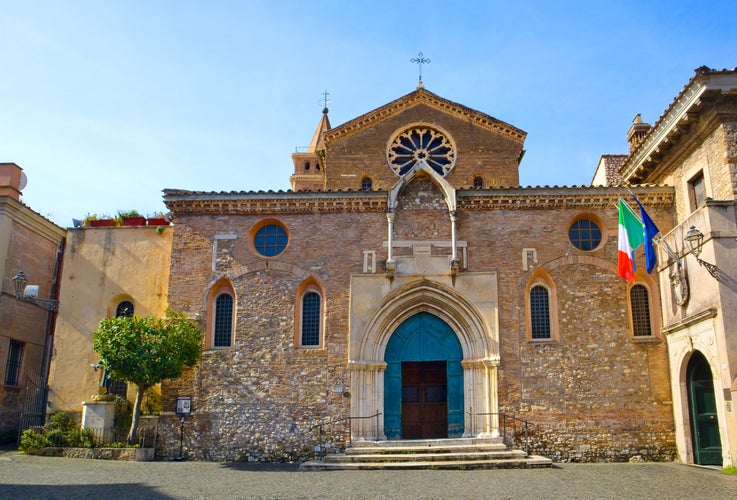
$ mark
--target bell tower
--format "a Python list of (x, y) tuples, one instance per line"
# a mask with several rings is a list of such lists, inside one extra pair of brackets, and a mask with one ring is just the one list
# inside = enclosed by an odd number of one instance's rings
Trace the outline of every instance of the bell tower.
[(322, 116), (310, 144), (305, 151), (301, 151), (297, 150), (292, 156), (294, 167), (294, 172), (290, 177), (291, 190), (295, 191), (320, 191), (325, 189), (324, 168), (324, 153), (325, 149), (324, 142), (324, 134), (331, 129), (331, 127), (328, 116), (327, 99), (328, 92), (325, 92), (325, 106), (322, 112)]

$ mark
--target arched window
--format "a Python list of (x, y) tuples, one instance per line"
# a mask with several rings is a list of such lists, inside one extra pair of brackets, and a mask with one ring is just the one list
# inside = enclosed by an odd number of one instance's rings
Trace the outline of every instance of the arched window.
[(644, 285), (636, 284), (630, 288), (629, 294), (632, 323), (632, 333), (636, 337), (652, 336), (652, 331), (650, 315), (650, 310), (649, 291)]
[(480, 176), (475, 176), (473, 180), (473, 187), (476, 188), (483, 188), (483, 178)]
[(233, 296), (227, 293), (222, 293), (215, 298), (215, 312), (212, 340), (213, 347), (230, 347), (232, 342), (233, 306)]
[(132, 302), (128, 301), (122, 301), (117, 305), (116, 310), (116, 317), (134, 317), (134, 306)]
[(302, 296), (302, 301), (301, 308), (302, 312), (301, 325), (301, 339), (300, 344), (303, 346), (320, 346), (321, 318), (321, 298), (319, 294), (313, 291), (309, 291)]
[(372, 179), (369, 177), (364, 177), (361, 182), (361, 190), (365, 191), (369, 191), (372, 190)]
[(530, 315), (531, 339), (536, 340), (551, 339), (550, 308), (549, 292), (546, 287), (539, 285), (534, 285), (530, 291)]
[(236, 313), (236, 295), (232, 283), (226, 278), (222, 278), (213, 285), (208, 293), (207, 304), (206, 336), (205, 343), (206, 348), (228, 348), (233, 346), (234, 340), (234, 328)]
[(311, 167), (310, 163), (309, 161), (305, 163), (305, 171), (309, 171)]
[[(106, 392), (109, 394), (116, 395), (126, 399), (127, 393), (127, 383), (120, 380), (114, 380), (109, 376), (109, 372), (105, 370), (102, 377), (102, 385), (106, 387)], [(127, 300), (123, 300), (117, 306), (115, 316), (118, 317), (134, 317), (134, 306), (132, 302)]]

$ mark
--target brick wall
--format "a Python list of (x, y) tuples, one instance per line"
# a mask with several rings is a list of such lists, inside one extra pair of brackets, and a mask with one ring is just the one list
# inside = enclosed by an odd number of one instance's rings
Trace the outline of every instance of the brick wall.
[[(248, 234), (266, 215), (183, 216), (176, 220), (170, 287), (172, 308), (207, 316), (207, 288), (222, 276), (230, 277), (237, 297), (237, 325), (233, 349), (206, 350), (201, 365), (179, 380), (164, 384), (164, 411), (173, 411), (177, 395), (192, 395), (195, 413), (187, 419), (185, 450), (192, 457), (216, 460), (287, 460), (311, 456), (317, 439), (316, 422), (348, 414), (350, 399), (331, 388), (349, 386), (347, 360), (351, 273), (362, 273), (363, 250), (375, 250), (379, 261), (385, 260), (386, 219), (383, 212), (284, 213), (273, 217), (287, 228), (290, 242), (283, 254), (266, 260), (251, 250)], [(532, 422), (534, 449), (561, 460), (621, 460), (636, 452), (652, 459), (670, 458), (674, 451), (665, 344), (659, 336), (643, 343), (631, 340), (626, 302), (627, 284), (615, 275), (617, 212), (613, 202), (602, 209), (599, 201), (588, 208), (465, 210), (458, 215), (458, 238), (468, 241), (468, 271), (497, 271), (499, 282), (499, 323), (500, 331), (499, 404), (502, 409)], [(522, 269), (522, 248), (536, 248), (538, 261), (558, 287), (560, 342), (529, 344), (525, 331), (525, 287), (534, 269)], [(409, 185), (397, 208), (395, 239), (450, 239), (450, 221), (439, 191), (425, 178)], [(295, 347), (294, 318), (298, 287), (310, 276), (324, 287), (326, 309), (324, 346), (318, 350)], [(568, 241), (568, 225), (583, 213), (596, 217), (604, 227), (604, 244), (591, 253), (577, 250)], [(162, 419), (163, 451), (168, 456), (178, 455), (179, 419), (172, 416)], [(213, 238), (222, 233), (237, 234), (237, 239), (220, 240), (217, 271), (211, 271)], [(665, 232), (671, 226), (667, 207), (653, 207), (649, 212)], [(638, 253), (639, 266), (644, 266), (642, 254)]]

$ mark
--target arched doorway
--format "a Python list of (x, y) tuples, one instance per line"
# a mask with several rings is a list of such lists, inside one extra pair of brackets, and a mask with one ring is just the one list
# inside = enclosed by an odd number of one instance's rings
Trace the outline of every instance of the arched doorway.
[(716, 405), (712, 372), (708, 361), (700, 352), (696, 351), (689, 361), (687, 372), (687, 384), (694, 456), (694, 463), (702, 465), (722, 465), (722, 453)]
[(392, 334), (387, 344), (385, 354), (386, 370), (384, 376), (385, 391), (384, 396), (384, 430), (388, 439), (410, 439), (460, 437), (464, 432), (464, 385), (462, 364), (463, 354), (461, 345), (454, 331), (441, 318), (426, 312), (420, 312), (405, 320)]

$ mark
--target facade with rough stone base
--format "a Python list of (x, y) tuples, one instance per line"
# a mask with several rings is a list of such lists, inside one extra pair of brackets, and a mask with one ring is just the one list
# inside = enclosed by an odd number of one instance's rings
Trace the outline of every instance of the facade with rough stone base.
[[(342, 447), (346, 440), (494, 436), (522, 439), (523, 430), (508, 417), (528, 420), (532, 450), (559, 460), (626, 460), (636, 454), (650, 460), (670, 460), (676, 455), (667, 345), (661, 325), (661, 282), (645, 272), (642, 249), (636, 255), (638, 270), (634, 284), (617, 277), (618, 199), (629, 194), (624, 186), (556, 187), (518, 187), (525, 131), (420, 88), (409, 94), (332, 129), (325, 110), (308, 151), (293, 155), (292, 190), (283, 192), (207, 192), (166, 189), (165, 202), (175, 219), (168, 297), (173, 308), (198, 319), (206, 335), (202, 363), (179, 380), (163, 383), (162, 450), (165, 456), (178, 456), (181, 417), (175, 413), (178, 397), (191, 397), (191, 413), (185, 416), (183, 448), (187, 456), (213, 460), (291, 460), (313, 456), (322, 422), (345, 419), (323, 428), (330, 447)], [(675, 195), (673, 185), (630, 186), (664, 234), (673, 228)]]

